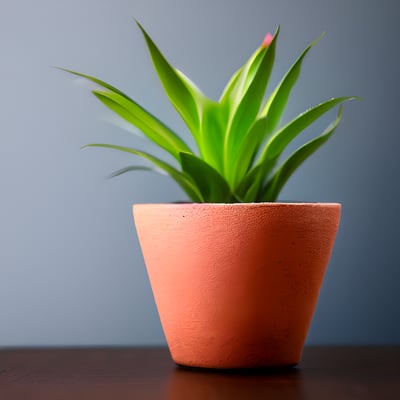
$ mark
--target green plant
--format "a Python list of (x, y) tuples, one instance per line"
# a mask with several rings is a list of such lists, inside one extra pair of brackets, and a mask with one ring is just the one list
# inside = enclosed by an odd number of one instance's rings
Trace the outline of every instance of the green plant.
[(288, 144), (300, 133), (321, 116), (336, 106), (355, 97), (345, 97), (333, 98), (309, 109), (285, 125), (280, 126), (280, 120), (292, 89), (298, 78), (304, 57), (320, 37), (306, 48), (265, 102), (264, 95), (274, 63), (276, 43), (279, 33), (279, 27), (273, 36), (268, 33), (263, 43), (240, 69), (231, 78), (218, 101), (207, 98), (192, 81), (169, 63), (142, 26), (137, 23), (143, 34), (154, 66), (169, 99), (187, 125), (197, 146), (194, 152), (181, 138), (162, 122), (121, 91), (105, 82), (91, 76), (65, 69), (64, 70), (78, 76), (83, 77), (99, 85), (101, 89), (93, 90), (93, 94), (107, 107), (119, 116), (136, 127), (151, 141), (160, 147), (176, 160), (178, 168), (148, 153), (132, 148), (109, 144), (93, 143), (83, 147), (102, 147), (130, 153), (145, 158), (156, 168), (131, 165), (115, 172), (111, 176), (117, 176), (132, 170), (163, 170), (171, 176), (194, 202), (252, 202), (275, 201), (284, 184), (301, 163), (329, 139), (341, 120), (342, 110), (341, 105), (336, 118), (319, 136), (306, 143), (279, 165), (278, 161)]

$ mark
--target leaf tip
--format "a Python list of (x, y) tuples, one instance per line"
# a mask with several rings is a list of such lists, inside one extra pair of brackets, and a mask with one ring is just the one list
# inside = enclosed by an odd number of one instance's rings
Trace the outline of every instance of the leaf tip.
[(264, 37), (264, 38), (260, 47), (263, 49), (268, 47), (270, 46), (272, 42), (276, 41), (276, 39), (279, 33), (280, 29), (280, 25), (278, 25), (275, 31), (275, 33), (267, 32), (267, 33)]
[(65, 72), (69, 73), (74, 74), (74, 71), (71, 70), (67, 68), (56, 66), (52, 65), (54, 66), (50, 66), (50, 68), (52, 68)]
[(141, 23), (136, 19), (134, 17), (134, 20), (137, 25), (141, 31), (142, 33), (145, 37), (146, 39), (148, 36), (148, 35)]
[(262, 42), (261, 47), (263, 48), (268, 47), (271, 43), (273, 39), (273, 36), (269, 31), (265, 36)]
[(313, 46), (318, 43), (321, 39), (325, 37), (326, 33), (326, 31), (323, 31), (311, 44), (311, 46)]

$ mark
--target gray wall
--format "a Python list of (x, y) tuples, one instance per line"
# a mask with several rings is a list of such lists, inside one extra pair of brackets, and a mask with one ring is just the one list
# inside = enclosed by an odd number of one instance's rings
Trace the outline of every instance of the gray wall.
[[(306, 60), (301, 78), (288, 107), (287, 118), (328, 97), (351, 94), (363, 97), (365, 101), (346, 104), (342, 124), (331, 141), (298, 171), (282, 193), (282, 199), (309, 201), (340, 201), (344, 206), (342, 224), (308, 339), (309, 343), (353, 344), (400, 343), (399, 284), (400, 277), (398, 241), (400, 195), (398, 173), (398, 126), (399, 54), (398, 1), (336, 0), (269, 1), (207, 0), (67, 0), (2, 0), (0, 7), (0, 102), (1, 134), (0, 157), (0, 346), (41, 345), (99, 345), (158, 344), (164, 342), (132, 221), (130, 204), (142, 202), (167, 202), (185, 198), (179, 189), (166, 177), (138, 173), (110, 180), (103, 179), (110, 172), (129, 163), (131, 157), (99, 149), (79, 150), (81, 145), (95, 141), (111, 142), (148, 148), (144, 141), (103, 121), (108, 115), (90, 94), (87, 86), (75, 83), (74, 78), (51, 67), (57, 65), (92, 73), (122, 88), (178, 130), (184, 130), (183, 125), (165, 98), (151, 65), (140, 33), (131, 20), (132, 15), (140, 20), (173, 63), (185, 71), (211, 96), (217, 96), (227, 78), (259, 44), (266, 32), (281, 24), (277, 64), (272, 80), (275, 84), (302, 49), (323, 31), (328, 33)], [(303, 140), (320, 131), (329, 121), (329, 117), (303, 134)]]

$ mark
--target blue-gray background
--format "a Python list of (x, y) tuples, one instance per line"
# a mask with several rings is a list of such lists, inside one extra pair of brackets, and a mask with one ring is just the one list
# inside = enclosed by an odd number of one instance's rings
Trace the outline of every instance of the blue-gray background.
[[(288, 106), (286, 120), (308, 107), (331, 96), (356, 95), (363, 97), (363, 101), (346, 104), (342, 123), (332, 139), (297, 172), (282, 193), (282, 199), (308, 201), (338, 201), (344, 204), (342, 224), (308, 339), (313, 344), (347, 344), (400, 343), (399, 282), (399, 138), (399, 10), (398, 1), (334, 0), (271, 1), (205, 0), (35, 0), (2, 0), (0, 7), (0, 130), (0, 346), (43, 345), (145, 345), (165, 343), (147, 278), (131, 216), (131, 204), (141, 202), (165, 202), (184, 199), (183, 193), (166, 177), (141, 172), (105, 181), (107, 173), (131, 163), (131, 156), (100, 149), (78, 150), (82, 144), (93, 142), (111, 142), (149, 149), (145, 141), (104, 121), (109, 115), (89, 92), (90, 87), (51, 67), (57, 65), (93, 74), (120, 87), (179, 131), (186, 130), (166, 99), (150, 63), (141, 34), (132, 21), (132, 15), (141, 21), (170, 60), (201, 86), (208, 95), (216, 97), (230, 75), (259, 44), (265, 33), (281, 25), (276, 67), (272, 80), (274, 85), (306, 45), (324, 31), (328, 34), (312, 51), (306, 59), (301, 77)], [(302, 135), (303, 140), (322, 130), (334, 117), (333, 113)]]

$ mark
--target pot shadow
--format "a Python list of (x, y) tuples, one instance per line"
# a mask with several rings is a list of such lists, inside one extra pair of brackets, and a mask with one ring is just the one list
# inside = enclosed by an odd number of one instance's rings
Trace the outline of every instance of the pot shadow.
[(168, 384), (167, 395), (167, 400), (198, 400), (253, 399), (274, 398), (297, 399), (305, 397), (301, 370), (294, 367), (280, 368), (219, 370), (183, 367), (179, 366), (172, 372)]

